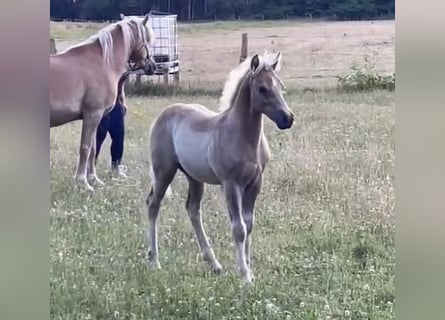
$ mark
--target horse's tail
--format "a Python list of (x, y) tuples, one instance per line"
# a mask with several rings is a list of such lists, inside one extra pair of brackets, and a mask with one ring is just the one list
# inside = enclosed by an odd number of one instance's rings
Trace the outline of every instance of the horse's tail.
[[(151, 183), (152, 188), (155, 189), (156, 189), (156, 177), (153, 168), (153, 159), (151, 159), (151, 153), (150, 155), (150, 165), (149, 172)], [(157, 119), (156, 119), (151, 123), (148, 135), (151, 143), (151, 139), (153, 131), (153, 129), (155, 126)], [(166, 191), (165, 189), (165, 194), (164, 196), (168, 198), (171, 198), (172, 194), (172, 190), (169, 184)]]

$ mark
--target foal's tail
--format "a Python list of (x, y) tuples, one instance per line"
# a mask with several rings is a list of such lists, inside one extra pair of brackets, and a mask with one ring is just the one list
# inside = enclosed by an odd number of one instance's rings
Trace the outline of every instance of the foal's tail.
[[(150, 163), (149, 168), (149, 174), (151, 181), (153, 189), (154, 188), (156, 188), (156, 180), (153, 168), (152, 163)], [(165, 197), (170, 198), (172, 195), (172, 191), (170, 185), (166, 188)]]

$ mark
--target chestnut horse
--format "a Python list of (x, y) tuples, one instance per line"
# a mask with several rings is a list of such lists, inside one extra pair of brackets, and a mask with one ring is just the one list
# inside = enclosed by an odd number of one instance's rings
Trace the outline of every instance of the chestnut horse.
[(149, 74), (155, 67), (155, 63), (152, 57), (150, 48), (155, 40), (154, 33), (148, 24), (149, 14), (141, 18), (121, 16), (121, 20), (105, 27), (83, 42), (55, 55), (50, 55), (50, 127), (57, 127), (76, 120), (82, 120), (82, 128), (78, 162), (75, 177), (78, 186), (88, 190), (94, 190), (90, 184), (103, 185), (102, 181), (97, 177), (95, 165), (96, 130), (104, 114), (112, 109), (117, 95), (117, 86), (118, 80), (125, 71), (130, 62), (131, 70), (142, 69)]

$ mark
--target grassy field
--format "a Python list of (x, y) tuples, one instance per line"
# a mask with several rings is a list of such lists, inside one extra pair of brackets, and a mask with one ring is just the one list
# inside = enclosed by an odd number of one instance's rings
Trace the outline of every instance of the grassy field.
[[(173, 198), (163, 201), (159, 223), (160, 261), (163, 269), (155, 271), (148, 270), (144, 263), (147, 240), (145, 235), (146, 221), (144, 202), (149, 188), (148, 169), (148, 130), (153, 120), (166, 105), (176, 101), (201, 103), (216, 110), (218, 95), (129, 97), (124, 161), (130, 177), (127, 181), (113, 181), (108, 177), (109, 139), (105, 142), (98, 166), (98, 174), (107, 184), (90, 195), (76, 192), (73, 179), (80, 136), (80, 123), (73, 123), (51, 130), (51, 224), (50, 319), (394, 319), (395, 290), (394, 285), (395, 252), (394, 241), (394, 93), (385, 91), (358, 93), (341, 93), (330, 90), (313, 92), (300, 90), (307, 86), (324, 88), (333, 84), (333, 75), (347, 71), (351, 63), (366, 54), (363, 42), (381, 43), (374, 58), (380, 72), (394, 72), (394, 22), (326, 23), (311, 24), (282, 22), (262, 24), (237, 22), (200, 25), (181, 25), (182, 64), (191, 70), (188, 76), (181, 77), (185, 84), (191, 82), (198, 87), (221, 87), (228, 72), (238, 61), (240, 32), (246, 30), (256, 38), (248, 43), (257, 50), (272, 49), (270, 42), (274, 38), (284, 53), (283, 79), (291, 89), (285, 98), (297, 116), (292, 130), (281, 132), (267, 119), (266, 132), (273, 156), (265, 174), (265, 182), (257, 203), (256, 222), (253, 233), (253, 270), (257, 281), (248, 291), (240, 289), (228, 217), (219, 187), (206, 186), (203, 208), (204, 226), (224, 271), (221, 275), (210, 274), (202, 261), (185, 208), (186, 185), (184, 176), (178, 174), (173, 183)], [(51, 30), (62, 46), (97, 30), (97, 25), (70, 26), (51, 23)], [(225, 39), (215, 46), (205, 39)], [(207, 51), (208, 55), (200, 59), (197, 53)], [(278, 37), (272, 38), (263, 35), (266, 31)], [(215, 73), (213, 78), (207, 74), (208, 69)], [(320, 48), (314, 54), (311, 48)], [(323, 73), (324, 66), (330, 69)]]
[[(371, 59), (375, 64), (375, 71), (382, 73), (392, 73), (395, 69), (395, 21), (357, 22), (314, 22), (261, 22), (220, 22), (196, 24), (179, 24), (179, 54), (182, 84), (197, 87), (220, 88), (228, 73), (239, 60), (242, 32), (248, 32), (249, 53), (257, 52), (262, 53), (266, 48), (270, 51), (282, 51), (284, 61), (281, 75), (289, 88), (320, 87), (331, 87), (336, 85), (336, 75), (347, 72), (353, 63), (363, 64), (365, 59)], [(58, 51), (78, 42), (79, 37), (84, 38), (96, 32), (104, 24), (51, 23), (51, 34), (56, 39)]]

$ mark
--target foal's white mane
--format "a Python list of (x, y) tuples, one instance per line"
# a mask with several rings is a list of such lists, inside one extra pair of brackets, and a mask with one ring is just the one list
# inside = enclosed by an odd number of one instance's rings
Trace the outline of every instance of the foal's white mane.
[[(230, 108), (233, 103), (240, 86), (251, 70), (251, 60), (253, 56), (247, 58), (230, 72), (227, 80), (225, 83), (222, 93), (222, 95), (219, 100), (220, 105), (218, 110), (222, 112)], [(269, 54), (266, 50), (263, 55), (258, 55), (260, 63), (258, 67), (253, 74), (254, 76), (258, 74), (263, 69), (267, 70), (271, 69), (273, 64), (277, 62), (278, 58), (278, 64), (275, 70), (277, 73), (281, 67), (281, 56), (273, 53)]]
[(115, 28), (120, 27), (122, 31), (124, 44), (128, 54), (132, 43), (134, 40), (134, 35), (131, 28), (131, 22), (134, 22), (137, 28), (138, 36), (139, 39), (143, 39), (151, 46), (155, 39), (155, 34), (151, 27), (142, 23), (142, 18), (136, 17), (129, 17), (125, 19), (118, 21), (103, 28), (96, 33), (80, 43), (67, 49), (68, 50), (72, 48), (82, 46), (86, 44), (90, 44), (98, 41), (102, 50), (102, 56), (107, 64), (112, 64), (114, 56), (112, 32)]

